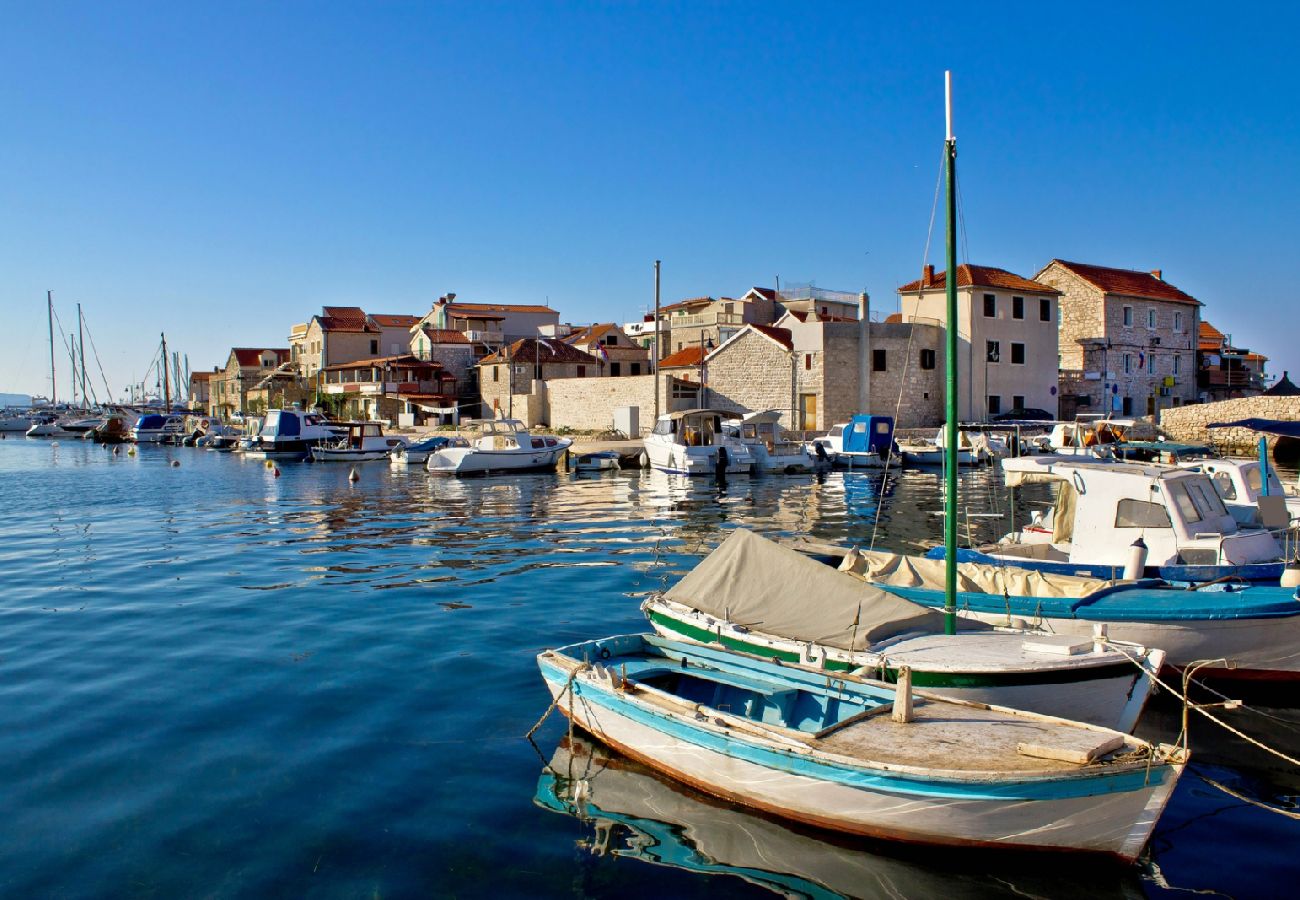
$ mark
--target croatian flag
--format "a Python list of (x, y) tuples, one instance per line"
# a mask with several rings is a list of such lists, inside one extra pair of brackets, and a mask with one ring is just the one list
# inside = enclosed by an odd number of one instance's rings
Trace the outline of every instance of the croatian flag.
[(603, 345), (597, 344), (597, 353), (598, 357), (604, 361), (609, 362), (609, 357), (607, 351)]

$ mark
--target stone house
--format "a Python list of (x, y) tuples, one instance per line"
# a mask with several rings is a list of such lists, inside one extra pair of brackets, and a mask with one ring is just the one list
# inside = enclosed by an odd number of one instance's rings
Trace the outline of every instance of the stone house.
[(478, 371), (476, 367), (478, 356), (465, 333), (452, 329), (437, 329), (423, 319), (410, 328), (410, 352), (416, 359), (438, 363), (443, 370), (455, 378), (461, 405), (469, 404), (477, 409), (478, 395)]
[(407, 353), (395, 356), (358, 360), (326, 366), (321, 371), (321, 393), (336, 413), (346, 418), (382, 420), (407, 425), (458, 421), (456, 378), (436, 362), (419, 359)]
[(599, 359), (609, 377), (634, 376), (651, 373), (652, 367), (649, 352), (637, 344), (615, 323), (601, 323), (578, 329), (561, 339), (566, 343)]
[(602, 360), (561, 341), (527, 338), (515, 341), (479, 360), (477, 367), (483, 417), (517, 417), (531, 425), (545, 421), (547, 407), (545, 399), (546, 382), (557, 379), (600, 377), (603, 373)]
[(187, 407), (191, 410), (205, 413), (209, 410), (210, 392), (210, 379), (222, 370), (218, 367), (214, 367), (213, 371), (197, 371), (190, 373), (187, 398)]
[(323, 368), (341, 363), (406, 354), (410, 352), (410, 330), (420, 320), (415, 316), (400, 314), (367, 314), (361, 307), (324, 307), (321, 314), (314, 316), (308, 322), (292, 326), (289, 338), (292, 358), (299, 376), (305, 381), (314, 382)]
[[(660, 336), (662, 344), (661, 359), (692, 345), (703, 345), (712, 340), (715, 347), (728, 340), (747, 324), (770, 324), (778, 317), (780, 310), (771, 290), (755, 287), (739, 298), (695, 297), (664, 306), (660, 308)], [(648, 329), (653, 337), (653, 316)]]
[(428, 313), (419, 319), (417, 325), (421, 328), (458, 331), (465, 335), (479, 358), (498, 349), (506, 342), (520, 339), (537, 337), (543, 327), (559, 325), (559, 312), (545, 305), (535, 304), (470, 303), (456, 301), (456, 294), (450, 293), (438, 298)]
[[(1057, 415), (1059, 355), (1057, 319), (1060, 290), (997, 267), (964, 264), (957, 266), (959, 418), (963, 421), (984, 421), (992, 416), (1018, 409), (1039, 409)], [(926, 265), (921, 279), (900, 286), (901, 321), (943, 325), (947, 317), (946, 294), (946, 272), (935, 273), (933, 266)]]
[(1266, 357), (1232, 345), (1230, 338), (1206, 321), (1201, 319), (1198, 330), (1197, 371), (1198, 399), (1202, 402), (1211, 402), (1256, 394), (1264, 389)]
[(1061, 290), (1059, 327), (1061, 398), (1060, 416), (1071, 419), (1078, 412), (1156, 415), (1160, 410), (1193, 402), (1197, 399), (1196, 362), (1201, 302), (1164, 280), (1161, 270), (1140, 271), (1053, 260), (1034, 276), (1034, 280)]
[(292, 374), (285, 371), (286, 365), (290, 360), (290, 350), (286, 348), (232, 348), (225, 367), (212, 373), (208, 379), (209, 387), (208, 414), (226, 419), (236, 413), (254, 412), (249, 406), (250, 392), (267, 386), (261, 382), (280, 376), (281, 380), (292, 381)]

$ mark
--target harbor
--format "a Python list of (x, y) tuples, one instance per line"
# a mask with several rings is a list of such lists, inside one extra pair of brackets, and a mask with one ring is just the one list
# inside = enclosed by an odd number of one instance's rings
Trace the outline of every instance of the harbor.
[[(599, 635), (645, 631), (642, 600), (675, 584), (734, 531), (865, 544), (905, 551), (940, 537), (940, 477), (931, 471), (849, 472), (714, 481), (642, 470), (602, 474), (548, 472), (493, 478), (442, 478), (372, 463), (352, 482), (347, 466), (284, 463), (277, 478), (260, 460), (190, 448), (141, 445), (130, 455), (84, 441), (29, 440), (0, 443), (0, 486), (15, 502), (3, 529), (7, 589), (3, 755), (12, 808), (3, 866), (9, 891), (33, 894), (57, 868), (64, 894), (89, 896), (122, 884), (139, 893), (186, 894), (198, 883), (226, 893), (482, 893), (543, 896), (607, 893), (759, 896), (795, 885), (810, 896), (938, 895), (995, 896), (1011, 889), (1048, 894), (1165, 896), (1186, 888), (1257, 897), (1297, 872), (1288, 845), (1300, 835), (1293, 820), (1253, 804), (1288, 808), (1298, 788), (1293, 768), (1207, 723), (1192, 723), (1192, 761), (1152, 835), (1147, 857), (1131, 868), (972, 851), (934, 854), (889, 842), (846, 839), (720, 803), (588, 744), (555, 716), (524, 738), (550, 701), (532, 659), (539, 652)], [(1263, 706), (1226, 715), (1255, 737), (1293, 751), (1294, 710)], [(996, 467), (961, 474), (964, 501), (990, 512), (1011, 501)], [(1136, 729), (1147, 740), (1176, 741), (1182, 707), (1158, 696)], [(631, 776), (675, 801), (621, 809), (606, 785)], [(755, 859), (726, 852), (738, 832), (759, 835), (778, 851)], [(1022, 520), (1050, 499), (1041, 484), (1015, 493)], [(1003, 518), (971, 518), (976, 542), (993, 540), (1009, 527)], [(557, 793), (555, 778), (588, 779), (591, 794), (576, 811), (570, 783)], [(725, 813), (724, 847), (708, 828)]]

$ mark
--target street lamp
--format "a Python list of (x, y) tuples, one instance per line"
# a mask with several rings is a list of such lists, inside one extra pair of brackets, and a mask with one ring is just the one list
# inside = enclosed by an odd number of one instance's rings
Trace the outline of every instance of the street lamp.
[(699, 399), (699, 408), (706, 408), (707, 389), (705, 385), (706, 375), (705, 359), (708, 353), (715, 349), (714, 341), (710, 338), (706, 341), (704, 332), (702, 329), (701, 336), (700, 381), (700, 386), (698, 395)]

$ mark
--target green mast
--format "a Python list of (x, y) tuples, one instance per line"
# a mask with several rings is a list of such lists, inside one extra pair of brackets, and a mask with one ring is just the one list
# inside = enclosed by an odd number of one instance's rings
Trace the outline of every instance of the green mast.
[(946, 569), (945, 588), (945, 634), (956, 634), (957, 535), (958, 409), (958, 317), (957, 294), (955, 166), (956, 146), (952, 125), (951, 71), (945, 71), (945, 102), (947, 135), (945, 143), (946, 217), (946, 268), (945, 281), (947, 306), (946, 325), (946, 403), (944, 532)]

